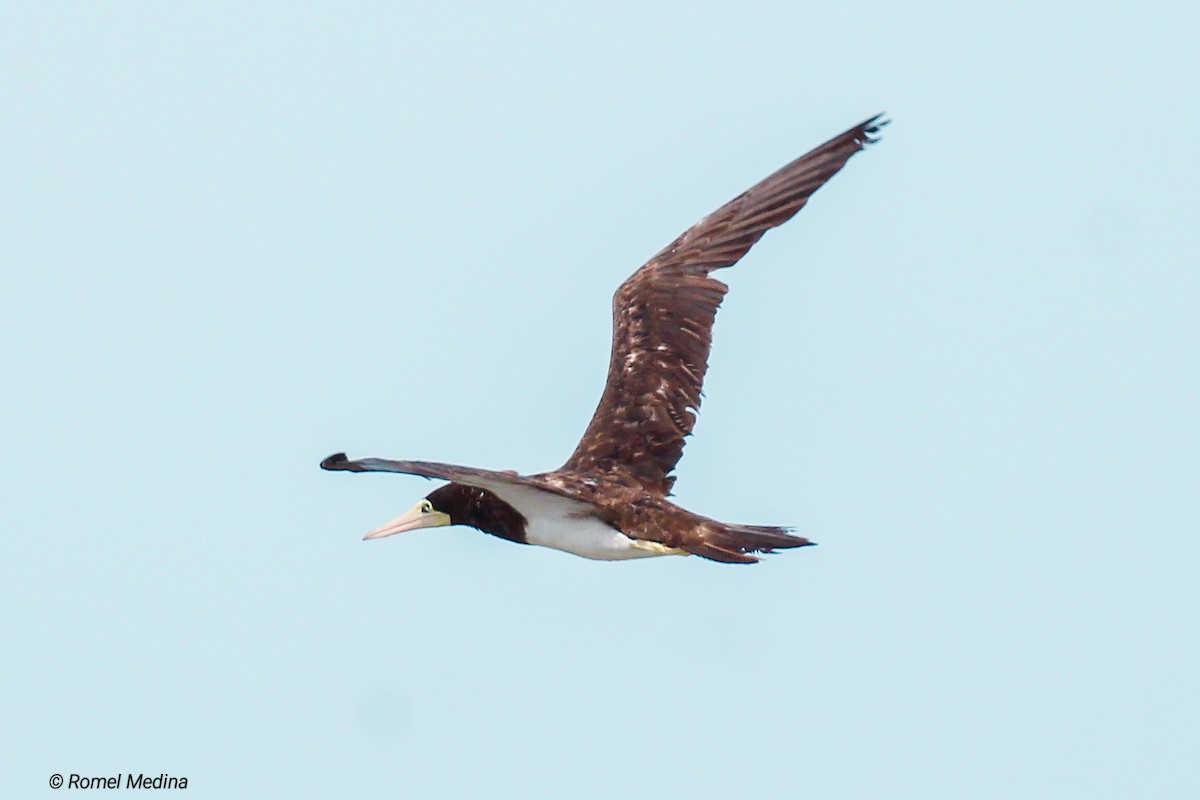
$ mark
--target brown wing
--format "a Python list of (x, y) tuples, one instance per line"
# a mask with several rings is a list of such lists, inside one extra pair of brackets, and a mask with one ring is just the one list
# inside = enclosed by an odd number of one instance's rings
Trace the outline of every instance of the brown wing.
[(414, 475), (431, 479), (439, 479), (486, 489), (504, 498), (508, 492), (534, 491), (553, 494), (590, 509), (589, 498), (580, 494), (579, 487), (586, 489), (588, 485), (575, 481), (554, 480), (553, 476), (523, 476), (511, 471), (498, 471), (436, 462), (395, 460), (376, 458), (349, 460), (345, 453), (337, 453), (324, 459), (320, 464), (321, 469), (333, 471), (370, 472), (387, 472)]
[(613, 299), (614, 329), (608, 380), (595, 413), (577, 448), (561, 470), (616, 474), (634, 479), (648, 490), (667, 496), (675, 480), (672, 475), (701, 403), (701, 389), (711, 345), (711, 334), (716, 312), (728, 288), (724, 283), (708, 276), (711, 271), (733, 265), (771, 228), (786, 222), (806, 204), (808, 198), (874, 138), (886, 121), (879, 115), (858, 125), (790, 163), (692, 226), (620, 285)]

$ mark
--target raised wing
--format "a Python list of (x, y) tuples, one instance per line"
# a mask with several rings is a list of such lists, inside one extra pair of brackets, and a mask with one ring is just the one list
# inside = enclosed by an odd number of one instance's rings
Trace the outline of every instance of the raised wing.
[(770, 229), (787, 221), (805, 205), (809, 197), (844, 166), (852, 156), (874, 141), (885, 121), (878, 114), (792, 162), (692, 226), (620, 285), (613, 299), (613, 339), (607, 383), (593, 417), (578, 446), (562, 470), (620, 475), (634, 480), (650, 491), (666, 496), (676, 480), (671, 474), (682, 454), (685, 437), (691, 433), (701, 401), (701, 389), (710, 350), (713, 322), (728, 287), (708, 273), (734, 264)]

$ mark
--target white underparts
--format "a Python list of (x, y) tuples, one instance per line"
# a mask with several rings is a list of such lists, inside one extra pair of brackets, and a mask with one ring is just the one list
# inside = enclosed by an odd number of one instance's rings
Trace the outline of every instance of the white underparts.
[(529, 543), (557, 549), (587, 558), (601, 560), (621, 560), (675, 554), (687, 554), (683, 551), (665, 547), (659, 543), (633, 539), (592, 516), (582, 517), (553, 517), (527, 515), (526, 539)]
[(519, 511), (527, 520), (525, 531), (527, 543), (556, 549), (590, 559), (605, 560), (621, 560), (687, 553), (655, 542), (630, 538), (591, 514), (591, 508), (588, 504), (550, 492), (510, 484), (488, 483), (485, 487)]

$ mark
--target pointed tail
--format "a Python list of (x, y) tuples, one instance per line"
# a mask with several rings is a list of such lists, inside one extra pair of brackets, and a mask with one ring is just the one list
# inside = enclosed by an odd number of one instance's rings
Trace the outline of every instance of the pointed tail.
[(711, 560), (727, 563), (755, 563), (761, 560), (750, 553), (771, 553), (777, 550), (807, 546), (816, 544), (805, 538), (791, 534), (786, 528), (768, 526), (734, 525), (713, 522), (708, 524), (699, 542), (683, 545), (689, 552)]

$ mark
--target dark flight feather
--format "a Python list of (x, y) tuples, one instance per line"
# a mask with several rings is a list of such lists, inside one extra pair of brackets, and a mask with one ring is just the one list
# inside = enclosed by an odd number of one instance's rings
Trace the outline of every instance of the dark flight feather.
[(613, 339), (607, 383), (593, 417), (578, 446), (560, 471), (619, 475), (634, 480), (648, 491), (667, 497), (676, 479), (672, 474), (695, 423), (710, 350), (713, 322), (728, 287), (708, 273), (735, 264), (770, 229), (788, 220), (805, 205), (809, 197), (844, 166), (851, 157), (873, 141), (885, 122), (879, 114), (834, 138), (787, 165), (695, 224), (622, 283), (613, 298)]

